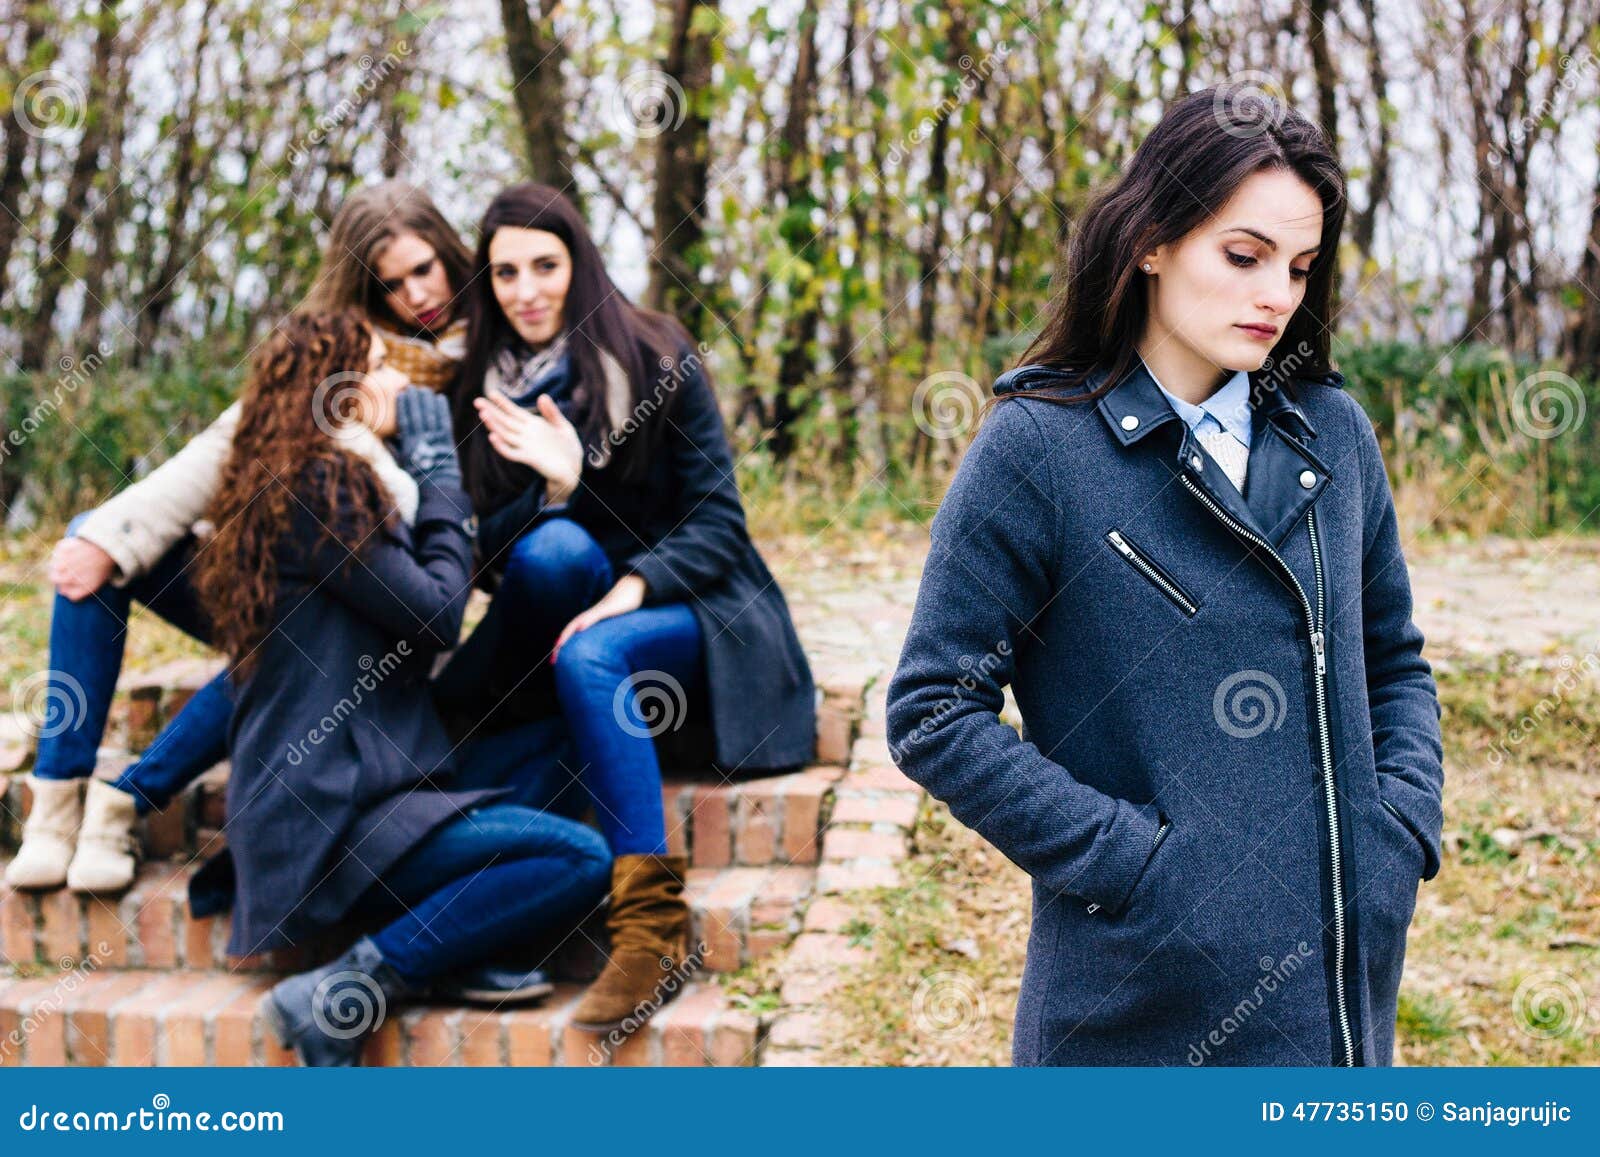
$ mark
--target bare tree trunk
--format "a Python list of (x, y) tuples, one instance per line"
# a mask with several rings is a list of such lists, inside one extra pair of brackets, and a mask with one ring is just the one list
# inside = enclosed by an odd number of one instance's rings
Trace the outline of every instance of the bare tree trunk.
[(68, 279), (73, 240), (81, 222), (91, 186), (100, 164), (107, 126), (106, 81), (115, 52), (120, 25), (116, 9), (118, 0), (103, 0), (96, 21), (97, 30), (86, 97), (84, 125), (46, 257), (39, 263), (38, 292), (33, 316), (24, 330), (18, 362), (23, 371), (38, 371), (45, 365), (53, 335), (53, 326), (60, 295)]
[(703, 25), (718, 17), (718, 0), (672, 0), (672, 26), (663, 72), (682, 88), (684, 105), (681, 121), (657, 137), (653, 207), (654, 233), (647, 300), (652, 306), (678, 317), (698, 340), (705, 337), (706, 307), (698, 280), (710, 157), (708, 99), (711, 86), (715, 34)]
[(1331, 13), (1329, 0), (1302, 0), (1302, 7), (1305, 14), (1305, 34), (1311, 58), (1317, 91), (1319, 121), (1330, 143), (1337, 147), (1338, 135), (1336, 90), (1338, 79), (1326, 25)]
[[(810, 261), (819, 235), (810, 215), (816, 202), (811, 190), (812, 166), (807, 135), (816, 98), (817, 69), (816, 62), (817, 0), (806, 0), (802, 14), (798, 59), (790, 88), (786, 119), (779, 139), (783, 175), (780, 191), (783, 216), (787, 223), (779, 227), (795, 257)], [(772, 412), (772, 451), (775, 461), (784, 462), (795, 448), (794, 424), (810, 407), (802, 394), (813, 371), (814, 345), (820, 316), (815, 297), (798, 277), (791, 281), (790, 311), (784, 327), (776, 391)]]
[[(945, 258), (945, 213), (949, 191), (948, 153), (950, 116), (957, 104), (952, 100), (940, 103), (929, 144), (929, 174), (923, 204), (927, 206), (928, 217), (918, 255), (918, 280), (919, 292), (917, 334), (920, 362), (919, 377), (926, 378), (930, 370), (936, 335), (937, 306), (941, 279), (939, 273)], [(951, 9), (944, 65), (952, 75), (960, 71), (960, 61), (968, 58), (969, 36), (963, 12), (959, 9)], [(914, 426), (909, 460), (914, 467), (925, 465), (932, 448), (932, 440), (920, 424)]]
[[(0, 166), (0, 298), (5, 297), (9, 286), (6, 276), (6, 270), (12, 250), (21, 227), (22, 213), (21, 199), (25, 181), (25, 168), (35, 137), (25, 131), (12, 109), (7, 108), (4, 117), (6, 133), (3, 162)], [(22, 67), (26, 67), (43, 35), (49, 15), (49, 4), (29, 3), (21, 6), (16, 23), (21, 27), (23, 60)], [(10, 87), (14, 93), (19, 78), (13, 78)]]
[(1365, 263), (1371, 262), (1377, 216), (1387, 202), (1390, 190), (1391, 138), (1385, 110), (1388, 99), (1388, 81), (1377, 25), (1376, 0), (1357, 0), (1366, 25), (1365, 48), (1368, 75), (1375, 112), (1366, 204), (1355, 213), (1352, 228), (1352, 238)]
[[(118, 224), (127, 218), (131, 199), (121, 173), (123, 161), (127, 102), (118, 102), (107, 114), (114, 119), (107, 127), (108, 153), (102, 185), (103, 195), (93, 217), (91, 232), (93, 247), (87, 259), (83, 276), (85, 299), (79, 327), (80, 337), (86, 348), (98, 348), (101, 338), (101, 323), (108, 299), (114, 294), (113, 275), (117, 265), (116, 234)], [(126, 78), (126, 52), (118, 52), (112, 88), (120, 90)]]
[(574, 177), (561, 68), (566, 53), (554, 31), (551, 15), (555, 0), (542, 0), (537, 20), (529, 9), (529, 0), (500, 0), (508, 61), (512, 75), (513, 93), (530, 172), (535, 180), (555, 186), (582, 207)]
[(177, 295), (176, 285), (189, 255), (188, 218), (197, 190), (204, 182), (209, 165), (202, 166), (198, 144), (198, 132), (203, 94), (202, 72), (209, 45), (216, 0), (209, 0), (202, 14), (200, 38), (194, 51), (189, 97), (174, 137), (174, 161), (172, 199), (167, 210), (164, 255), (139, 311), (135, 327), (136, 346), (131, 355), (132, 365), (143, 365), (153, 353), (165, 314)]
[(854, 145), (855, 136), (872, 130), (863, 127), (865, 119), (855, 75), (855, 53), (859, 42), (860, 0), (848, 0), (842, 70), (843, 78), (841, 123), (851, 126), (851, 133), (843, 142), (843, 172), (847, 203), (846, 212), (851, 228), (850, 242), (856, 255), (849, 268), (842, 269), (833, 354), (833, 389), (839, 416), (839, 435), (834, 450), (834, 466), (844, 468), (857, 458), (865, 399), (861, 394), (854, 313), (864, 275), (866, 233), (868, 226), (866, 199), (855, 194), (861, 189), (861, 164)]

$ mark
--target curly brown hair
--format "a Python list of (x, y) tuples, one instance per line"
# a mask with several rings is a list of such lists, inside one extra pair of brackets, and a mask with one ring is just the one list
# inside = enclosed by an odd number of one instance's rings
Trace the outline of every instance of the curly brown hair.
[(355, 420), (339, 406), (353, 397), (350, 387), (368, 368), (373, 334), (361, 313), (350, 311), (294, 314), (277, 324), (255, 355), (238, 425), (217, 495), (205, 516), (218, 530), (198, 556), (194, 581), (199, 601), (212, 626), (213, 642), (234, 662), (233, 677), (241, 681), (253, 671), (255, 653), (272, 625), (280, 548), (300, 510), (317, 519), (323, 537), (359, 557), (373, 532), (393, 515), (387, 493), (369, 461), (341, 445), (340, 428)]

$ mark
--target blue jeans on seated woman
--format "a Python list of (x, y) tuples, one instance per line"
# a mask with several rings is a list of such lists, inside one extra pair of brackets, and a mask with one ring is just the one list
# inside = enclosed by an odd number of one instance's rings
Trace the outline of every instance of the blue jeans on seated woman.
[(697, 618), (686, 603), (663, 603), (604, 620), (568, 639), (553, 665), (549, 656), (557, 636), (572, 618), (595, 603), (614, 583), (613, 565), (589, 533), (570, 519), (553, 518), (539, 525), (511, 546), (500, 586), (482, 622), (435, 680), (436, 698), (453, 708), (492, 710), (496, 699), (514, 690), (525, 697), (528, 690), (563, 717), (573, 745), (580, 777), (613, 855), (666, 853), (660, 765), (654, 737), (681, 726), (705, 702), (704, 637)]
[[(109, 584), (79, 602), (55, 595), (51, 618), (49, 683), (34, 772), (41, 779), (71, 779), (92, 775), (122, 665), (131, 605), (137, 600), (172, 625), (200, 641), (209, 643), (209, 631), (187, 576), (196, 543), (188, 537), (168, 551), (150, 571), (120, 588)], [(161, 809), (190, 782), (226, 756), (226, 730), (231, 708), (223, 674), (201, 687), (152, 744), (113, 784), (134, 796), (139, 814)], [(67, 534), (74, 535), (86, 516), (81, 514), (69, 523)]]
[[(122, 664), (130, 610), (135, 599), (198, 641), (209, 642), (209, 633), (187, 576), (195, 543), (188, 537), (163, 556), (150, 571), (120, 588), (108, 584), (81, 602), (55, 595), (50, 636), (51, 666), (47, 717), (42, 721), (34, 774), (46, 779), (69, 779), (92, 775)], [(226, 733), (233, 706), (223, 673), (199, 689), (149, 746), (112, 784), (133, 796), (138, 815), (160, 810), (204, 772), (227, 757)], [(573, 787), (571, 752), (564, 727), (558, 718), (475, 739), (458, 752), (461, 767), (469, 769), (472, 787), (515, 785), (515, 802), (572, 814), (584, 803)], [(74, 534), (86, 515), (78, 515), (69, 525), (67, 534)]]
[(372, 937), (385, 961), (410, 983), (419, 984), (483, 961), (497, 951), (553, 928), (575, 926), (609, 891), (611, 856), (601, 835), (582, 823), (520, 804), (499, 802), (472, 809), (440, 827), (413, 848), (358, 901), (358, 913), (379, 918), (401, 912)]

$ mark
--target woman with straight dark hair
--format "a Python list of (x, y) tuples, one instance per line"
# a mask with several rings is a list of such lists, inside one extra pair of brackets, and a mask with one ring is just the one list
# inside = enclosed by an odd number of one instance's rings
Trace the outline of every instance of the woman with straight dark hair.
[(453, 715), (483, 715), (506, 703), (533, 713), (558, 711), (566, 723), (596, 816), (615, 857), (609, 918), (611, 961), (575, 1012), (574, 1023), (600, 1029), (649, 1015), (685, 959), (684, 857), (668, 854), (657, 740), (683, 739), (701, 725), (710, 735), (697, 757), (735, 773), (794, 767), (813, 757), (815, 720), (814, 685), (782, 595), (748, 536), (723, 422), (703, 357), (678, 321), (631, 304), (612, 282), (581, 215), (557, 189), (528, 183), (502, 191), (485, 213), (467, 294), (468, 352), (456, 387), (454, 417), (466, 481), (479, 517), (478, 554), (495, 595), (484, 620), (435, 681), (439, 701)]
[[(1406, 936), (1419, 882), (1438, 872), (1443, 776), (1437, 694), (1418, 629), (1389, 484), (1372, 425), (1329, 366), (1329, 304), (1345, 204), (1345, 182), (1325, 135), (1302, 115), (1249, 90), (1225, 86), (1179, 99), (1075, 226), (1057, 300), (1022, 365), (996, 380), (994, 402), (939, 511), (911, 627), (888, 696), (889, 739), (900, 767), (1033, 877), (1033, 920), (1013, 1039), (1016, 1064), (1390, 1064)], [(1023, 716), (1021, 735), (998, 717), (1008, 683)]]

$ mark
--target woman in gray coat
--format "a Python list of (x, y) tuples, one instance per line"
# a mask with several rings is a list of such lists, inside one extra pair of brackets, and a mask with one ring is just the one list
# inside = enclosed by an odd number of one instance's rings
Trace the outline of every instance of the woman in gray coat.
[[(1022, 365), (995, 382), (996, 400), (937, 514), (916, 610), (889, 693), (889, 735), (899, 766), (1033, 877), (1033, 920), (1013, 1039), (1016, 1064), (1388, 1064), (1392, 1059), (1398, 986), (1418, 882), (1438, 872), (1443, 772), (1436, 691), (1417, 630), (1392, 499), (1373, 427), (1328, 366), (1329, 297), (1345, 203), (1344, 179), (1323, 133), (1296, 112), (1221, 88), (1179, 100), (1138, 149), (1125, 173), (1076, 223), (1060, 300)], [(1020, 735), (998, 717), (1008, 683), (1024, 720)]]
[[(409, 486), (384, 483), (369, 461), (346, 448), (356, 422), (332, 421), (311, 402), (318, 384), (381, 369), (384, 343), (353, 313), (297, 315), (278, 325), (259, 351), (212, 516), (219, 531), (198, 560), (195, 585), (219, 646), (230, 656), (235, 703), (229, 727), (228, 849), (237, 883), (229, 953), (247, 955), (290, 944), (363, 914), (389, 920), (330, 965), (280, 982), (263, 1002), (267, 1020), (305, 1064), (352, 1064), (390, 1006), (515, 941), (586, 913), (604, 896), (611, 858), (600, 835), (581, 823), (504, 801), (509, 788), (454, 789), (459, 768), (426, 681), (434, 658), (457, 638), (470, 589), (471, 523), (443, 395), (409, 386), (398, 394), (398, 438)], [(410, 525), (393, 511), (415, 507)]]

